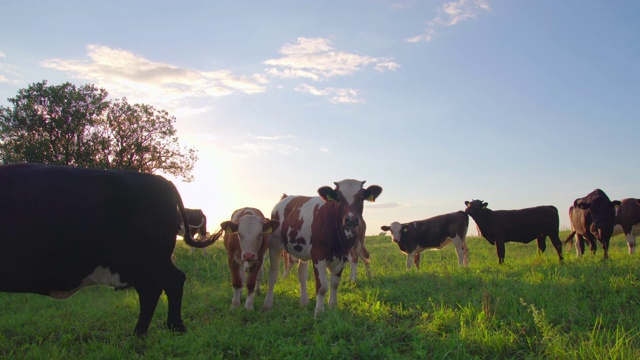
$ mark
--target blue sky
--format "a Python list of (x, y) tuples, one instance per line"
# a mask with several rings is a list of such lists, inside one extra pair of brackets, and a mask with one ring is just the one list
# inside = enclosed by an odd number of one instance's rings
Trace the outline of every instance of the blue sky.
[(187, 207), (203, 208), (213, 229), (239, 207), (253, 206), (268, 214), (283, 193), (315, 196), (318, 188), (349, 177), (384, 187), (378, 201), (364, 205), (369, 234), (378, 234), (381, 226), (395, 221), (406, 222), (464, 209), (464, 200), (483, 199), (495, 210), (554, 205), (559, 208), (561, 227), (569, 228), (567, 211), (573, 200), (601, 187), (612, 199), (640, 196), (640, 20), (640, 1), (495, 1), (489, 0), (423, 1), (413, 0), (315, 1), (6, 1), (0, 3), (0, 105), (34, 82), (93, 84), (106, 89), (112, 97), (153, 105), (174, 115), (181, 144), (199, 150), (194, 183), (177, 183)]

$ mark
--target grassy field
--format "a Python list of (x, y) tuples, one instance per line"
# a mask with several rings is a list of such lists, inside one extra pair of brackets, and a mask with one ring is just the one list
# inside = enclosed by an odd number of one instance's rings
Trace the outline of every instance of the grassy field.
[[(299, 306), (297, 276), (279, 280), (276, 286), (274, 308), (269, 311), (230, 310), (232, 293), (224, 248), (220, 242), (209, 248), (207, 257), (198, 252), (191, 254), (180, 240), (176, 250), (178, 265), (187, 275), (182, 315), (189, 330), (185, 335), (174, 334), (165, 328), (166, 298), (162, 297), (146, 340), (131, 336), (138, 314), (137, 294), (132, 290), (117, 292), (105, 287), (90, 287), (62, 302), (38, 295), (0, 293), (0, 357), (15, 359), (110, 359), (128, 358), (169, 359), (173, 358), (206, 359), (496, 359), (512, 358), (517, 359), (640, 359), (640, 254), (629, 255), (623, 237), (612, 238), (611, 260), (603, 261), (602, 250), (578, 260), (573, 250), (565, 253), (565, 263), (560, 265), (549, 241), (545, 255), (537, 255), (535, 242), (528, 244), (507, 244), (505, 264), (499, 266), (494, 247), (482, 238), (469, 237), (470, 268), (459, 268), (453, 246), (423, 254), (421, 270), (406, 271), (406, 258), (386, 236), (366, 238), (372, 261), (372, 279), (365, 278), (362, 263), (357, 284), (348, 281), (349, 269), (345, 267), (336, 310), (329, 310), (314, 320), (313, 313), (315, 298), (304, 308)], [(263, 283), (261, 295), (256, 297), (256, 308), (261, 309), (267, 285)], [(309, 293), (315, 294), (315, 282), (310, 274)]]

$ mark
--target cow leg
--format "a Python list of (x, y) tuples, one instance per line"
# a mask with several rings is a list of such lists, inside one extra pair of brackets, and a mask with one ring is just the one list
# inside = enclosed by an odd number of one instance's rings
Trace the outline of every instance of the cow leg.
[(584, 254), (585, 248), (585, 239), (582, 235), (576, 234), (576, 239), (577, 237), (576, 244), (576, 254), (579, 258), (580, 257)]
[(255, 263), (250, 270), (247, 277), (246, 288), (247, 286), (247, 298), (245, 302), (245, 308), (248, 310), (254, 310), (254, 300), (253, 296), (257, 281), (257, 278), (260, 272), (263, 263)]
[(554, 246), (559, 257), (559, 261), (563, 261), (562, 248), (562, 242), (559, 237), (557, 233), (551, 233), (549, 236), (553, 246)]
[(334, 272), (330, 272), (330, 277), (329, 281), (330, 289), (329, 308), (335, 308), (337, 304), (337, 298), (338, 288), (341, 281), (341, 271), (337, 274), (332, 273)]
[(369, 254), (363, 243), (363, 247), (361, 252), (360, 253), (360, 259), (362, 259), (365, 266), (365, 271), (367, 278), (371, 278), (370, 265), (370, 256)]
[(268, 279), (268, 291), (263, 304), (263, 309), (267, 310), (273, 306), (274, 286), (278, 279), (281, 254), (283, 250), (281, 249), (273, 238), (271, 237), (269, 247), (269, 257), (270, 265)]
[(159, 287), (137, 287), (134, 288), (138, 292), (140, 307), (140, 311), (138, 321), (134, 329), (134, 334), (139, 337), (142, 337), (146, 335), (154, 312), (163, 289)]
[[(181, 312), (183, 293), (184, 282), (186, 281), (186, 275), (180, 270), (172, 266), (170, 273), (167, 279), (173, 279), (168, 284), (163, 287), (166, 294), (168, 303), (168, 309), (167, 326), (170, 330), (183, 333), (187, 331), (181, 317)], [(157, 297), (156, 302), (157, 304)]]
[(357, 280), (357, 267), (358, 263), (359, 255), (356, 255), (352, 256), (351, 251), (348, 256), (349, 261), (351, 268), (350, 281), (356, 282)]
[(466, 247), (466, 245), (463, 239), (458, 235), (455, 236), (457, 237), (452, 238), (452, 241), (454, 245), (458, 258), (459, 266), (464, 266), (468, 265), (467, 253), (468, 251)]
[(546, 249), (546, 234), (543, 234), (537, 238), (538, 254), (543, 254)]
[(629, 254), (633, 254), (636, 246), (636, 238), (634, 234), (632, 233), (628, 233), (630, 234), (625, 234), (625, 237), (628, 245), (629, 253)]
[(499, 259), (499, 264), (503, 264), (504, 263), (505, 255), (505, 244), (503, 240), (501, 239), (496, 239), (495, 242), (496, 247), (497, 255)]
[(324, 311), (324, 305), (326, 294), (329, 288), (329, 282), (327, 278), (327, 267), (326, 260), (321, 260), (314, 264), (314, 270), (316, 286), (316, 299), (315, 316)]
[(590, 248), (592, 255), (595, 255), (597, 248), (597, 241), (595, 237), (591, 232), (587, 232), (586, 237), (590, 244)]
[(309, 297), (307, 291), (307, 286), (308, 266), (308, 262), (302, 261), (298, 261), (298, 278), (300, 286), (300, 302), (303, 307), (309, 304)]
[(420, 259), (421, 257), (420, 253), (415, 253), (413, 257), (413, 262), (415, 265), (417, 270), (419, 270), (420, 266)]

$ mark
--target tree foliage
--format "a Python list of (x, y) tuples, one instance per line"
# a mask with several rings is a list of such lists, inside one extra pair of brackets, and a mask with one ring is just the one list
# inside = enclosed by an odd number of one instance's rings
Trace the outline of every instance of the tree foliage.
[(191, 172), (197, 159), (196, 150), (180, 147), (174, 126), (175, 119), (165, 111), (156, 109), (149, 105), (128, 103), (126, 98), (118, 100), (109, 100), (107, 91), (91, 85), (76, 86), (69, 83), (51, 87), (44, 81), (20, 90), (15, 98), (8, 99), (13, 107), (0, 107), (0, 162), (6, 163), (29, 162), (109, 169), (131, 170), (148, 173), (163, 172), (189, 181), (193, 180)]

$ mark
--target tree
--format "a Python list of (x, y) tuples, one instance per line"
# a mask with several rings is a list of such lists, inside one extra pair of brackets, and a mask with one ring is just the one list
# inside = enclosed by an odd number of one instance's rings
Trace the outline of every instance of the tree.
[(56, 86), (47, 86), (47, 81), (32, 84), (26, 89), (19, 90), (16, 97), (7, 99), (14, 107), (0, 107), (0, 163), (29, 162), (109, 169), (131, 170), (148, 173), (163, 172), (190, 181), (194, 180), (191, 172), (197, 159), (196, 150), (180, 147), (174, 126), (175, 118), (163, 110), (157, 110), (149, 105), (128, 103), (126, 99), (109, 101), (107, 91), (91, 85), (76, 86), (68, 83)]

